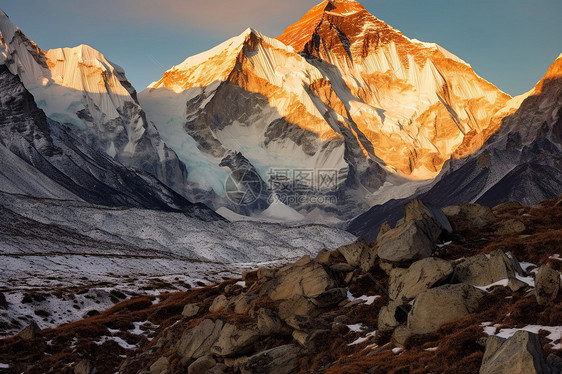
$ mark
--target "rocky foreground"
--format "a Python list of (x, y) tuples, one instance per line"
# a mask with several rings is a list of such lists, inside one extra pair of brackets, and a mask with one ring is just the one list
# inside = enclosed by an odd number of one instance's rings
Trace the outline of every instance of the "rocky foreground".
[[(119, 304), (107, 311), (77, 322), (42, 331), (32, 324), (17, 336), (0, 341), (0, 372), (13, 373), (186, 373), (192, 374), (251, 373), (486, 373), (560, 373), (562, 368), (562, 294), (560, 288), (562, 261), (562, 200), (558, 198), (528, 208), (511, 202), (492, 209), (469, 203), (437, 211), (414, 199), (405, 206), (405, 217), (393, 228), (384, 224), (375, 243), (358, 242), (332, 251), (323, 251), (313, 259), (307, 256), (292, 264), (279, 268), (261, 268), (244, 274), (242, 278), (184, 292), (134, 298)], [(6, 307), (0, 293), (0, 308)]]

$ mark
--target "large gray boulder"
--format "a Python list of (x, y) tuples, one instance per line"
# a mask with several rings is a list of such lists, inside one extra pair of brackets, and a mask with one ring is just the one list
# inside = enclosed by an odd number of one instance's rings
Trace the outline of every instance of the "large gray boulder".
[(348, 264), (354, 267), (358, 267), (365, 272), (368, 272), (374, 265), (375, 261), (377, 257), (377, 246), (373, 243), (368, 243), (362, 240), (356, 242), (339, 248), (336, 250), (341, 254), (342, 254)]
[(410, 266), (407, 270), (401, 269), (395, 269), (391, 270), (389, 288), (389, 294), (392, 299), (401, 302), (406, 302), (412, 300), (420, 293), (447, 279), (453, 272), (453, 268), (449, 261), (444, 260), (437, 258), (427, 258), (416, 262)]
[(382, 230), (377, 238), (378, 246), (378, 256), (384, 261), (391, 263), (408, 263), (425, 258), (430, 257), (434, 250), (436, 241), (443, 231), (451, 232), (452, 229), (446, 217), (441, 210), (425, 205), (420, 200), (412, 200), (405, 205), (405, 215), (404, 219), (400, 221), (394, 229), (387, 230)]
[(176, 345), (176, 349), (179, 355), (186, 358), (199, 358), (209, 354), (213, 346), (220, 336), (224, 323), (220, 320), (214, 321), (209, 319), (205, 319), (198, 325), (185, 331)]
[(378, 319), (378, 330), (381, 334), (385, 334), (390, 333), (401, 324), (401, 322), (405, 321), (410, 310), (410, 306), (402, 305), (394, 301), (390, 301), (389, 304), (381, 308), (379, 312)]
[(409, 221), (381, 235), (378, 244), (378, 256), (384, 261), (392, 263), (408, 263), (431, 256), (435, 247), (435, 242), (436, 238), (433, 234), (429, 233), (427, 226), (431, 226), (438, 227), (431, 223), (426, 223), (419, 221)]
[(299, 366), (300, 348), (294, 345), (282, 345), (257, 354), (250, 357), (244, 365), (242, 365), (240, 369), (242, 374), (290, 374), (296, 372)]
[(417, 334), (423, 334), (437, 331), (442, 325), (462, 318), (469, 314), (476, 312), (479, 308), (480, 304), (486, 293), (476, 288), (466, 284), (458, 284), (456, 285), (446, 285), (424, 291), (417, 296), (408, 317), (407, 325), (410, 330)]
[(446, 207), (441, 209), (451, 224), (452, 228), (456, 231), (468, 228), (476, 228), (476, 229), (485, 227), (493, 223), (496, 218), (491, 208), (487, 206), (470, 203), (464, 203), (460, 205)]
[(535, 280), (535, 287), (537, 302), (541, 305), (545, 305), (552, 301), (556, 299), (560, 289), (560, 274), (558, 271), (551, 268), (543, 264), (539, 269), (536, 275)]
[(332, 288), (336, 287), (336, 282), (334, 278), (324, 265), (310, 259), (307, 261), (300, 261), (294, 264), (281, 269), (276, 273), (274, 278), (266, 282), (262, 287), (260, 294), (267, 293), (272, 300), (279, 300), (288, 299), (294, 296), (298, 296), (315, 297)]
[(516, 276), (517, 274), (522, 275), (522, 271), (518, 261), (513, 255), (509, 255), (499, 250), (497, 250), (489, 254), (480, 254), (466, 259), (455, 266), (451, 282), (456, 283), (466, 283), (471, 285), (480, 287), (489, 285), (505, 279), (510, 279)]
[(239, 356), (252, 351), (254, 343), (258, 340), (260, 336), (257, 329), (252, 328), (242, 329), (232, 324), (226, 323), (223, 327), (218, 338), (212, 346), (211, 353), (221, 357), (226, 357)]
[(537, 335), (526, 331), (517, 331), (515, 335), (508, 339), (504, 339), (493, 336), (487, 339), (486, 349), (480, 370), (480, 374), (512, 374), (516, 373), (535, 374), (550, 374), (551, 371), (546, 361)]
[(425, 221), (430, 220), (437, 224), (439, 228), (432, 232), (436, 239), (441, 233), (441, 231), (446, 231), (449, 233), (453, 232), (450, 222), (443, 212), (443, 211), (428, 204), (425, 204), (419, 200), (413, 199), (406, 204), (404, 208), (405, 212), (404, 222), (417, 221)]

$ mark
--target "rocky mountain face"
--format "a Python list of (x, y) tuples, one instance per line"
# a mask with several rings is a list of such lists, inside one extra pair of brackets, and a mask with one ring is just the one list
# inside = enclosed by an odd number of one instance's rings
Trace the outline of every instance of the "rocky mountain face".
[[(384, 226), (374, 244), (360, 241), (331, 250), (322, 251), (314, 258), (306, 256), (291, 264), (280, 267), (262, 267), (216, 285), (168, 294), (133, 298), (97, 315), (53, 329), (43, 330), (32, 324), (15, 337), (0, 341), (0, 361), (9, 372), (44, 372), (50, 369), (66, 372), (173, 373), (355, 373), (428, 372), (451, 373), (559, 373), (562, 368), (560, 319), (562, 314), (561, 269), (559, 237), (562, 208), (562, 196), (530, 207), (510, 203), (491, 208), (476, 204), (462, 204), (442, 210), (431, 209), (416, 199), (405, 205), (405, 218), (393, 228)], [(399, 252), (391, 249), (397, 246), (403, 249)]]
[[(522, 96), (510, 100), (504, 109), (495, 116), (493, 122), (501, 123), (498, 129), (480, 149), (465, 158), (449, 161), (430, 187), (418, 191), (413, 195), (426, 202), (439, 207), (470, 201), (492, 206), (509, 201), (514, 201), (524, 204), (534, 204), (542, 200), (558, 195), (562, 188), (562, 55), (552, 65), (542, 80), (529, 92)], [(400, 216), (399, 206), (404, 202), (397, 200), (375, 207), (353, 220), (349, 227), (350, 231), (366, 239), (374, 240), (373, 229), (379, 227), (386, 219), (394, 223)]]
[(82, 45), (75, 48), (68, 48), (43, 51), (23, 34), (9, 19), (5, 13), (0, 10), (0, 63), (6, 65), (12, 74), (19, 76), (24, 86), (34, 97), (39, 108), (43, 110), (49, 119), (68, 125), (69, 131), (93, 149), (104, 153), (126, 166), (145, 171), (155, 176), (161, 181), (178, 192), (183, 192), (186, 176), (185, 167), (178, 159), (174, 152), (163, 143), (154, 125), (147, 120), (144, 112), (138, 104), (136, 92), (125, 76), (123, 69), (107, 60), (101, 53), (88, 46)]
[(290, 176), (291, 194), (306, 198), (312, 189), (316, 195), (335, 194), (337, 202), (327, 206), (302, 198), (284, 202), (305, 214), (315, 208), (322, 208), (344, 217), (352, 217), (377, 202), (408, 195), (410, 188), (396, 188), (435, 177), (449, 158), (460, 158), (476, 150), (500, 125), (492, 119), (511, 97), (476, 75), (469, 65), (439, 46), (410, 39), (369, 13), (358, 2), (329, 0), (315, 7), (277, 39), (270, 39), (251, 29), (205, 53), (190, 58), (171, 69), (139, 95), (141, 103), (169, 146), (176, 151), (191, 173), (192, 193), (197, 199), (216, 206), (224, 206), (240, 212), (240, 208), (224, 200), (224, 179), (234, 170), (250, 165), (265, 185), (265, 196), (286, 194), (279, 171), (331, 170), (336, 176), (335, 183), (325, 190), (312, 178)]
[(0, 169), (0, 187), (3, 192), (29, 195), (40, 198), (54, 198), (68, 200), (79, 200), (101, 205), (139, 207), (168, 211), (178, 211), (207, 220), (222, 219), (212, 211), (203, 205), (193, 204), (163, 184), (150, 174), (127, 168), (105, 153), (93, 148), (75, 135), (72, 129), (49, 119), (42, 110), (37, 107), (35, 99), (25, 87), (19, 77), (13, 74), (6, 65), (0, 65), (0, 153), (3, 157)]

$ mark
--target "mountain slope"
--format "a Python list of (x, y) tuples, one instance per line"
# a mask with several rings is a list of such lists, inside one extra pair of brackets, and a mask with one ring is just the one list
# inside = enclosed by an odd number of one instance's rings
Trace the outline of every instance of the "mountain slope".
[[(434, 178), (449, 157), (461, 157), (474, 151), (497, 129), (498, 123), (492, 121), (493, 114), (505, 105), (510, 97), (475, 74), (469, 65), (437, 45), (411, 40), (371, 15), (358, 3), (351, 1), (326, 1), (314, 8), (276, 40), (268, 38), (251, 29), (205, 53), (190, 58), (171, 69), (139, 95), (141, 103), (165, 140), (187, 165), (194, 198), (218, 207), (225, 205), (232, 210), (245, 211), (225, 199), (224, 181), (230, 173), (243, 165), (251, 165), (267, 187), (265, 197), (283, 195), (275, 179), (278, 170), (331, 170), (338, 176), (334, 191), (337, 202), (328, 205), (310, 202), (310, 192), (290, 190), (289, 194), (301, 198), (284, 202), (305, 214), (318, 207), (348, 218), (359, 213), (373, 204), (409, 194), (416, 181)], [(313, 180), (298, 180), (309, 190), (315, 189)], [(332, 191), (315, 191), (314, 195), (323, 195)]]
[(5, 64), (13, 74), (19, 75), (24, 85), (34, 96), (38, 105), (51, 120), (73, 125), (68, 128), (92, 147), (106, 153), (111, 157), (127, 166), (143, 170), (152, 174), (178, 192), (182, 192), (186, 176), (185, 169), (176, 156), (161, 140), (157, 131), (153, 124), (147, 121), (144, 113), (138, 104), (135, 91), (126, 78), (123, 69), (107, 60), (101, 53), (85, 45), (74, 48), (57, 49), (46, 52), (41, 50), (16, 27), (12, 23), (4, 12), (0, 11), (0, 63)]
[(127, 206), (169, 211), (180, 211), (207, 220), (216, 220), (221, 218), (206, 207), (191, 203), (160, 182), (150, 174), (129, 169), (114, 160), (106, 154), (91, 147), (78, 138), (65, 126), (48, 119), (43, 111), (37, 107), (33, 96), (26, 90), (18, 76), (12, 74), (6, 66), (0, 64), (0, 154), (5, 155), (0, 166), (0, 190), (12, 193), (24, 194), (42, 198), (54, 198), (74, 200), (82, 200), (92, 203), (110, 206)]
[[(496, 120), (501, 123), (500, 129), (475, 153), (465, 158), (450, 161), (430, 188), (418, 192), (413, 195), (439, 207), (456, 204), (466, 201), (473, 201), (490, 206), (494, 206), (507, 201), (514, 201), (527, 205), (533, 205), (540, 201), (560, 195), (562, 190), (562, 54), (551, 66), (544, 77), (530, 92), (511, 100)], [(352, 221), (348, 229), (352, 232), (367, 239), (374, 240), (379, 226), (386, 220), (395, 221), (399, 218), (399, 207), (404, 201), (396, 200), (380, 206), (376, 206)]]

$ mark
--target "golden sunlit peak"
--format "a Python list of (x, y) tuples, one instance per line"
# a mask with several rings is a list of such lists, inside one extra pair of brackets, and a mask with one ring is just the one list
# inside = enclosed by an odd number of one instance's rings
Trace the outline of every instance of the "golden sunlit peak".
[(327, 0), (325, 9), (327, 12), (345, 15), (355, 13), (360, 11), (364, 11), (365, 9), (361, 4), (355, 1), (351, 0)]

